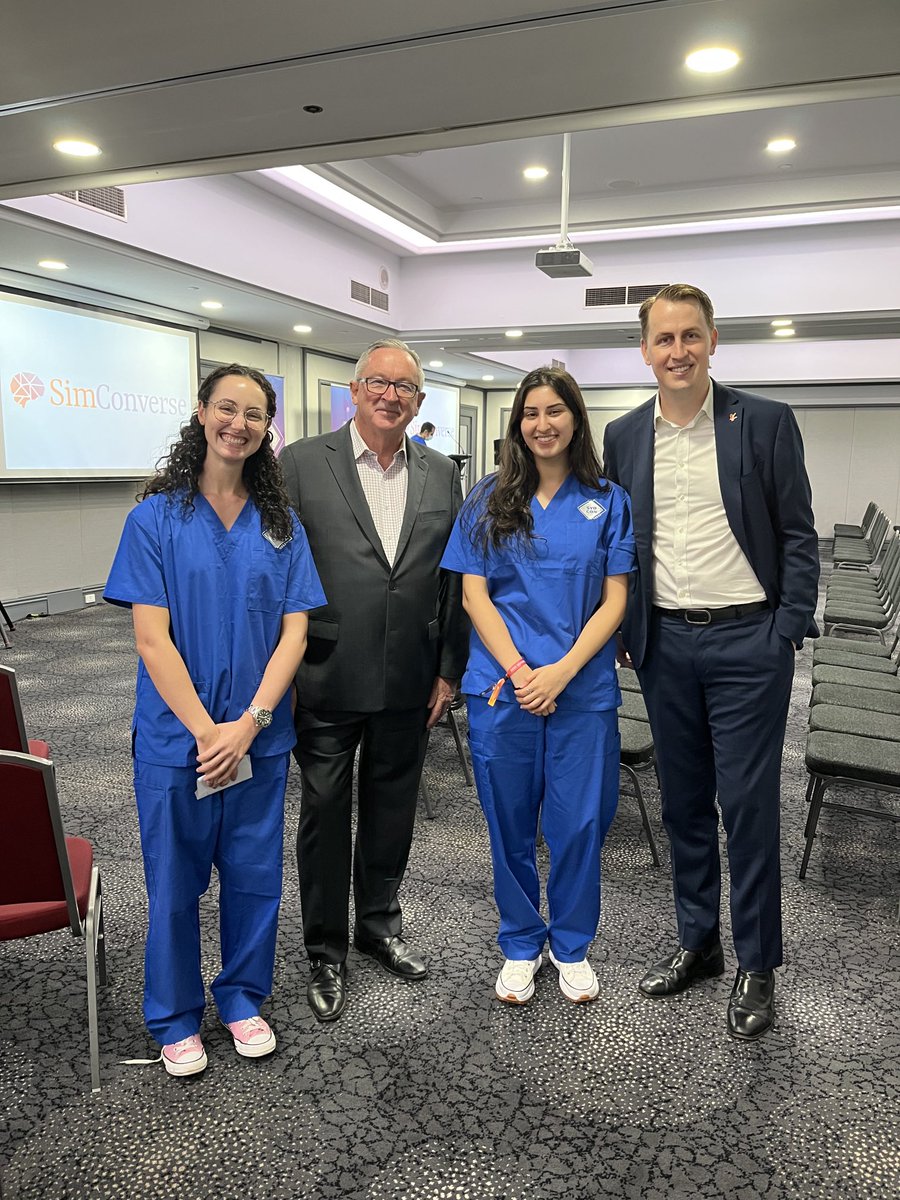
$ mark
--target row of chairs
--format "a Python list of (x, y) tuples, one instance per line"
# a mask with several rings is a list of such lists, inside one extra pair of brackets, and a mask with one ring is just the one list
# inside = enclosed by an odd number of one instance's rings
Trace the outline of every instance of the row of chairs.
[[(890, 522), (886, 514), (872, 502), (866, 512), (863, 523), (860, 527), (835, 526), (835, 535), (833, 545), (833, 563), (837, 565), (846, 564), (863, 567), (875, 563), (890, 532)], [(837, 531), (842, 528), (850, 531), (842, 533)]]
[(0, 664), (0, 850), (0, 941), (11, 941), (68, 928), (85, 947), (91, 1090), (100, 1089), (97, 984), (106, 984), (105, 937), (101, 878), (89, 840), (64, 834), (49, 744), (41, 740), (28, 740), (14, 670)]
[[(809, 805), (800, 878), (805, 878), (822, 808), (833, 808), (896, 822), (900, 815), (885, 807), (877, 808), (825, 798), (830, 789), (845, 788), (900, 795), (900, 638), (895, 631), (890, 645), (886, 640), (900, 613), (900, 535), (895, 533), (887, 540), (879, 570), (874, 562), (844, 559), (836, 563), (826, 588), (823, 635), (814, 644), (806, 763), (809, 774), (807, 800)], [(864, 518), (870, 532), (886, 516), (872, 505)], [(866, 536), (847, 533), (842, 536), (863, 544)]]
[(853, 637), (877, 636), (883, 644), (886, 633), (900, 615), (900, 534), (894, 533), (888, 542), (878, 571), (871, 564), (861, 570), (846, 564), (835, 566), (826, 587), (823, 621), (826, 636), (841, 631)]

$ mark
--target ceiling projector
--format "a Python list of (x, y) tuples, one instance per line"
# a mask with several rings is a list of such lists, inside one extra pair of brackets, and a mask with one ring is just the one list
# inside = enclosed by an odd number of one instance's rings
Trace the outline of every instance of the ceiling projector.
[(563, 249), (553, 248), (536, 252), (535, 266), (551, 278), (559, 278), (590, 277), (593, 273), (592, 263), (583, 253), (573, 247)]

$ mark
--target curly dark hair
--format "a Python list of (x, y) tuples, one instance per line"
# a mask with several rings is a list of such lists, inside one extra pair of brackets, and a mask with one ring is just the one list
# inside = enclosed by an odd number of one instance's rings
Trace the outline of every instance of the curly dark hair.
[(580, 483), (597, 491), (608, 489), (593, 442), (585, 402), (579, 386), (569, 373), (559, 368), (542, 367), (530, 372), (521, 382), (514, 398), (506, 436), (501, 446), (498, 471), (481, 482), (475, 490), (474, 500), (487, 496), (471, 531), (472, 544), (485, 552), (491, 547), (496, 550), (517, 538), (529, 542), (535, 537), (531, 503), (539, 484), (539, 476), (533, 455), (526, 445), (521, 432), (521, 424), (527, 396), (533, 389), (545, 386), (551, 388), (573, 414), (575, 427), (568, 451), (569, 469)]
[[(179, 438), (156, 464), (156, 474), (146, 482), (138, 497), (139, 501), (156, 494), (166, 494), (172, 501), (179, 495), (185, 513), (192, 512), (198, 491), (198, 481), (206, 458), (207, 444), (204, 428), (195, 412), (181, 428)], [(272, 433), (268, 430), (259, 449), (244, 462), (242, 477), (250, 498), (259, 511), (263, 528), (279, 540), (288, 540), (292, 534), (291, 506), (284, 487), (282, 471), (272, 449)], [(276, 395), (271, 383), (256, 369), (235, 363), (215, 369), (202, 382), (198, 391), (198, 406), (208, 404), (216, 384), (225, 377), (235, 375), (249, 378), (262, 390), (266, 398), (268, 416), (273, 417), (276, 411)]]

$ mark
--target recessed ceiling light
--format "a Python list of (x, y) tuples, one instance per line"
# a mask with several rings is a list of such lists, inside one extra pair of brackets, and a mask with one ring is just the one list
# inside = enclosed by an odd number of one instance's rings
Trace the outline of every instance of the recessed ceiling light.
[(796, 332), (793, 327), (782, 327), (775, 329), (774, 334), (777, 337), (794, 337)]
[(39, 261), (38, 266), (44, 269), (51, 270), (63, 270), (68, 269), (68, 264), (60, 260), (50, 259), (44, 259)]
[(94, 157), (101, 153), (100, 147), (93, 143), (75, 139), (60, 139), (53, 143), (53, 148), (61, 153), (78, 157)]
[(481, 377), (482, 381), (489, 382), (494, 380), (494, 376), (490, 374), (486, 374)]
[(222, 309), (223, 305), (222, 303), (214, 300), (206, 300), (201, 302), (201, 307), (208, 310), (218, 310)]
[(732, 49), (721, 47), (705, 47), (697, 50), (689, 54), (685, 60), (685, 64), (690, 70), (700, 73), (720, 73), (734, 68), (740, 60), (740, 56)]
[(428, 365), (432, 368), (436, 369), (440, 368), (444, 365), (442, 360), (434, 359), (436, 360), (430, 360)]
[(795, 140), (789, 137), (783, 137), (770, 140), (767, 144), (766, 149), (769, 153), (776, 154), (786, 153), (794, 149), (797, 144)]
[(510, 329), (505, 332), (505, 336), (508, 338), (519, 338), (523, 336), (523, 331), (519, 329)]
[(523, 171), (523, 175), (525, 179), (532, 181), (539, 181), (547, 178), (549, 174), (549, 170), (544, 167), (535, 165), (527, 167)]
[(792, 319), (788, 318), (781, 318), (772, 320), (771, 324), (773, 328), (778, 328), (789, 327), (793, 325)]
[(312, 326), (305, 324), (298, 324), (293, 326), (293, 331), (297, 333), (304, 334), (312, 332)]

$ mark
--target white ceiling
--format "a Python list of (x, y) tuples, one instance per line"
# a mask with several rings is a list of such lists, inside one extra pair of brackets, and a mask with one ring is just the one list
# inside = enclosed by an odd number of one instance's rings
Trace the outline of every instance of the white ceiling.
[[(400, 0), (347, 0), (330, 4), (259, 0), (252, 6), (212, 0), (159, 0), (152, 6), (43, 0), (40, 4), (4, 5), (0, 51), (0, 199), (36, 195), (91, 183), (129, 183), (304, 163), (441, 243), (530, 234), (555, 242), (559, 221), (561, 133), (573, 131), (570, 231), (577, 242), (596, 231), (678, 222), (900, 205), (900, 3), (896, 0), (603, 0), (590, 4), (465, 0), (413, 4)], [(229, 327), (283, 340), (288, 321), (315, 324), (315, 345), (352, 356), (379, 327), (306, 307), (303, 298), (268, 295), (237, 281), (212, 277), (81, 235), (81, 285), (180, 309), (187, 287), (228, 289)], [(34, 273), (34, 249), (64, 257), (70, 232), (57, 226), (58, 252), (48, 244), (49, 231), (19, 219), (0, 220), (0, 267)], [(886, 336), (897, 331), (889, 314), (836, 314), (827, 322), (808, 323), (804, 336)], [(737, 69), (725, 76), (697, 77), (682, 66), (688, 51), (710, 43), (732, 45), (743, 57)], [(90, 163), (58, 156), (51, 143), (65, 134), (98, 141), (105, 153)], [(532, 344), (557, 349), (584, 344), (585, 330), (534, 330)], [(444, 373), (477, 380), (485, 366), (447, 348)], [(591, 330), (592, 345), (625, 343), (633, 329)], [(494, 337), (474, 332), (465, 349), (503, 357)], [(791, 135), (797, 150), (777, 159), (764, 152), (768, 139)], [(551, 170), (544, 183), (526, 184), (521, 168), (538, 162)], [(736, 321), (731, 336), (749, 341), (758, 331)], [(437, 353), (437, 343), (418, 347), (429, 357)]]

